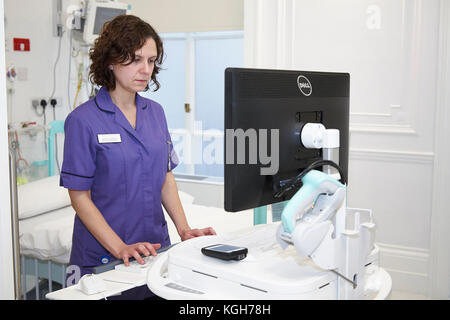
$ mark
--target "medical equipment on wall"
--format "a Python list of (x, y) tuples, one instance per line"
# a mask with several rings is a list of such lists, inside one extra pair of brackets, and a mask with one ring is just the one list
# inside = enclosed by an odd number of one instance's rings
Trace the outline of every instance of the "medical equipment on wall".
[[(84, 100), (81, 96), (83, 84), (86, 90), (86, 100), (96, 95), (97, 87), (89, 82), (88, 76), (90, 63), (89, 56), (89, 50), (93, 45), (95, 40), (98, 36), (104, 23), (118, 15), (125, 14), (129, 14), (131, 9), (130, 5), (114, 1), (81, 0), (78, 4), (69, 5), (66, 10), (67, 17), (66, 20), (66, 27), (69, 31), (70, 42), (70, 48), (67, 96), (70, 109), (72, 110)], [(76, 82), (74, 83), (71, 78), (72, 63), (72, 59), (74, 60), (76, 73)], [(71, 88), (73, 83), (76, 89), (72, 99)]]
[(39, 125), (35, 122), (23, 122), (19, 124), (10, 124), (8, 132), (8, 138), (10, 147), (16, 154), (17, 181), (19, 185), (40, 179), (48, 176), (48, 167), (47, 154), (45, 148), (46, 144), (45, 137), (45, 126)]
[(7, 72), (6, 74), (7, 78), (11, 83), (15, 82), (17, 75), (16, 68), (14, 64), (12, 64), (7, 68)]
[(11, 123), (13, 118), (12, 116), (13, 110), (12, 103), (13, 105), (13, 98), (15, 93), (15, 89), (14, 84), (16, 80), (17, 76), (17, 73), (16, 68), (14, 64), (10, 64), (7, 69), (6, 72), (6, 78), (8, 81), (6, 82), (7, 96), (7, 109), (8, 123)]
[(19, 186), (20, 185), (60, 173), (60, 161), (58, 144), (56, 137), (58, 133), (63, 133), (64, 129), (64, 121), (53, 121), (46, 125), (42, 125), (35, 122), (22, 122), (18, 124), (9, 124), (8, 134), (9, 146), (16, 154), (17, 181)]
[(67, 8), (66, 12), (68, 15), (66, 22), (66, 27), (74, 31), (73, 35), (75, 40), (83, 42), (87, 45), (92, 45), (99, 34), (104, 23), (118, 15), (129, 14), (131, 6), (127, 4), (114, 1), (105, 1), (87, 0), (85, 1), (80, 1), (78, 5), (71, 5)]

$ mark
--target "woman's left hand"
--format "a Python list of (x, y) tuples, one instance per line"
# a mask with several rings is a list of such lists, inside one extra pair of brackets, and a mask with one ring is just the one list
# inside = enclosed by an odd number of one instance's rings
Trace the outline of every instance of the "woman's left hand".
[(197, 229), (189, 229), (182, 232), (181, 231), (180, 237), (182, 241), (193, 238), (201, 236), (210, 235), (216, 235), (216, 234), (215, 230), (211, 227), (207, 227), (209, 228)]

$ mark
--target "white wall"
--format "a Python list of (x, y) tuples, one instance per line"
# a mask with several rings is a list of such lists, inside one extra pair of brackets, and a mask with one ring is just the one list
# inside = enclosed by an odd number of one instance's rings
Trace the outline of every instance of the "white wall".
[[(440, 26), (439, 41), (438, 70), (440, 70), (437, 85), (438, 97), (437, 102), (435, 134), (435, 151), (433, 179), (433, 199), (431, 229), (431, 257), (430, 268), (432, 277), (431, 280), (431, 290), (433, 298), (445, 298), (450, 299), (450, 251), (448, 248), (450, 241), (450, 232), (449, 234), (450, 218), (448, 204), (448, 182), (450, 178), (450, 169), (448, 165), (450, 162), (450, 142), (448, 138), (450, 135), (450, 128), (447, 123), (450, 123), (450, 1), (441, 1), (440, 8)], [(447, 287), (444, 285), (448, 283)]]
[[(245, 0), (245, 63), (247, 67), (257, 67), (302, 70), (347, 72), (351, 73), (349, 181), (348, 206), (373, 209), (377, 225), (377, 241), (381, 248), (381, 262), (393, 277), (394, 289), (429, 295), (433, 269), (431, 255), (437, 253), (432, 249), (433, 193), (436, 176), (434, 164), (436, 154), (435, 133), (439, 72), (438, 57), (441, 44), (440, 31), (448, 27), (448, 23), (442, 24), (440, 13), (441, 2), (437, 0), (424, 1), (416, 0), (395, 1), (379, 0), (349, 0), (337, 1), (277, 0), (269, 1)], [(450, 226), (445, 226), (446, 233), (450, 232)]]
[(243, 30), (243, 0), (167, 0), (163, 1), (153, 0), (120, 0), (131, 5), (131, 14), (137, 15), (149, 23), (159, 32), (191, 32), (212, 31)]
[[(34, 1), (26, 0), (4, 0), (5, 22), (5, 39), (7, 44), (6, 53), (6, 66), (15, 65), (18, 75), (16, 81), (12, 84), (8, 82), (8, 88), (14, 88), (14, 93), (9, 98), (9, 117), (11, 122), (36, 121), (42, 125), (43, 117), (37, 116), (31, 104), (32, 98), (49, 98), (52, 92), (53, 84), (53, 67), (57, 57), (58, 45), (58, 37), (53, 36), (53, 0)], [(69, 111), (67, 95), (69, 40), (69, 35), (67, 31), (62, 37), (60, 57), (56, 70), (56, 88), (55, 97), (62, 99), (62, 105), (57, 107), (56, 114), (59, 120), (65, 119)], [(13, 39), (15, 38), (30, 38), (30, 52), (13, 51)], [(72, 72), (73, 76), (71, 87), (72, 101), (76, 88), (76, 72)], [(47, 108), (47, 123), (53, 119), (51, 108)], [(63, 0), (63, 7), (66, 8), (68, 4), (76, 1)], [(72, 65), (72, 70), (76, 67)]]
[[(0, 174), (3, 178), (3, 183), (0, 184), (0, 255), (2, 258), (0, 265), (0, 300), (14, 299), (14, 277), (12, 265), (13, 265), (12, 241), (11, 218), (9, 179), (9, 166), (7, 132), (7, 109), (3, 107), (0, 110)], [(4, 25), (3, 20), (0, 20), (0, 70), (5, 70), (4, 41)], [(0, 75), (0, 106), (6, 106), (6, 97), (5, 74), (3, 71)], [(3, 2), (0, 2), (0, 16), (2, 16), (4, 11)]]

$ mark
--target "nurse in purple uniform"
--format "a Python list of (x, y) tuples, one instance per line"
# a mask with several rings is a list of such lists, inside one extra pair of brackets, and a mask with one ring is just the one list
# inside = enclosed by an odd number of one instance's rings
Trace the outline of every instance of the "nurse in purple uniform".
[(190, 229), (180, 201), (172, 170), (177, 166), (178, 162), (170, 137), (163, 109), (157, 102), (142, 97), (136, 93), (149, 89), (149, 82), (155, 86), (155, 92), (160, 86), (156, 77), (163, 59), (163, 46), (160, 38), (149, 24), (132, 15), (121, 15), (106, 23), (91, 52), (90, 80), (101, 87), (96, 97), (82, 104), (69, 114), (65, 122), (65, 135), (64, 156), (60, 184), (68, 189), (72, 204), (76, 212), (70, 264), (80, 267), (81, 275), (92, 272), (92, 268), (115, 259), (122, 259), (127, 266), (131, 257), (144, 264), (141, 255), (156, 255), (156, 249), (170, 245), (167, 225), (161, 205), (162, 204), (173, 221), (182, 240), (205, 235), (214, 235), (215, 231), (210, 227), (202, 229)]

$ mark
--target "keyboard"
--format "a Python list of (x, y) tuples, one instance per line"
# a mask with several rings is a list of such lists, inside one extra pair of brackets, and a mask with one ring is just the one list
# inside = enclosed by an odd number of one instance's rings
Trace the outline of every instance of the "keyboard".
[(142, 257), (145, 263), (146, 264), (141, 264), (136, 261), (137, 260), (130, 261), (130, 262), (129, 266), (125, 266), (125, 264), (121, 264), (114, 266), (115, 270), (134, 273), (142, 274), (146, 274), (148, 269), (153, 261), (156, 257), (151, 255), (147, 257)]
[[(109, 271), (110, 270), (116, 269), (116, 267), (121, 266), (119, 269), (125, 267), (122, 260), (115, 260), (107, 264), (97, 266), (93, 268), (93, 272), (94, 274), (98, 274)], [(174, 244), (156, 250), (157, 254), (163, 253), (178, 243), (174, 243)], [(130, 270), (124, 270), (126, 269), (122, 270), (125, 271), (134, 272), (131, 270), (141, 269), (145, 269), (142, 271), (138, 271), (144, 273), (145, 273), (149, 265), (146, 263), (144, 268), (139, 268), (135, 267), (134, 269)], [(130, 258), (130, 265), (134, 260), (134, 258)], [(141, 257), (145, 258), (145, 255)], [(138, 264), (137, 261), (136, 264)]]

